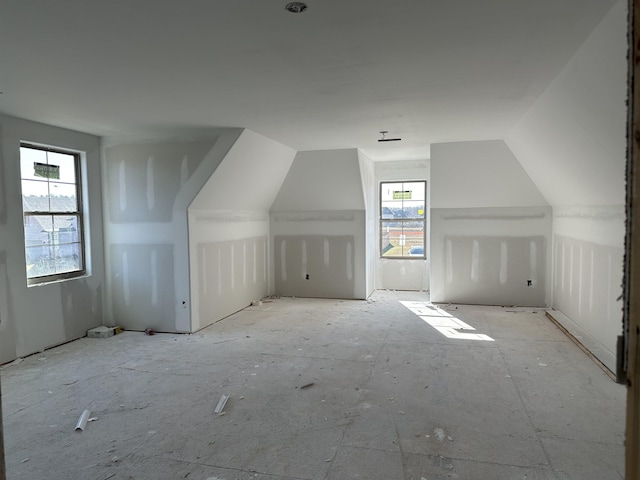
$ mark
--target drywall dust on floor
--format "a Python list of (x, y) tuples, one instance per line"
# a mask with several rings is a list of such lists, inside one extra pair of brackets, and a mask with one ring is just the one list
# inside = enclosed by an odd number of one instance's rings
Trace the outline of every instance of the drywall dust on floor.
[[(376, 291), (368, 301), (285, 298), (263, 299), (262, 305), (249, 307), (193, 335), (124, 333), (105, 339), (84, 338), (1, 368), (8, 479), (29, 478), (100, 480), (213, 479), (223, 480), (398, 479), (566, 479), (597, 480), (623, 478), (624, 392), (550, 322), (541, 309), (442, 305), (438, 308), (495, 340), (482, 342), (446, 337), (399, 302), (430, 302), (426, 293)], [(82, 432), (73, 431), (79, 417), (86, 408), (93, 419)], [(230, 395), (221, 415), (213, 412), (222, 395)]]

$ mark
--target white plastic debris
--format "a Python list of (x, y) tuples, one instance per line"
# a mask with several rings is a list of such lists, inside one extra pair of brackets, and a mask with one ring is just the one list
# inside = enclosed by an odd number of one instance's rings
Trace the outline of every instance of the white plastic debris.
[(87, 422), (89, 418), (90, 412), (89, 410), (84, 410), (80, 417), (79, 418), (75, 428), (76, 431), (81, 430), (79, 431), (84, 431)]
[(231, 395), (223, 394), (214, 410), (214, 413), (219, 414), (221, 414), (230, 396)]

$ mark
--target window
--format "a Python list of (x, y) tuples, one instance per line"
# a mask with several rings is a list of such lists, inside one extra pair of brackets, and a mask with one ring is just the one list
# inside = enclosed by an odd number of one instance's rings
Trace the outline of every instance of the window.
[(425, 252), (426, 210), (426, 181), (408, 181), (406, 182), (381, 182), (380, 187), (380, 221), (381, 257), (390, 258), (411, 258), (422, 259), (426, 258)]
[(82, 235), (83, 227), (81, 208), (80, 155), (76, 153), (22, 144), (20, 150), (22, 199), (23, 211), (27, 280), (30, 285), (79, 276), (85, 274), (84, 248)]

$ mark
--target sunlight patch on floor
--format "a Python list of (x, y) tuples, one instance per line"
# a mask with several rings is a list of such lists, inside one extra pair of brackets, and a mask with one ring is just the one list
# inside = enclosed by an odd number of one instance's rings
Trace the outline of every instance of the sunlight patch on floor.
[(460, 330), (469, 331), (475, 331), (476, 329), (445, 311), (428, 302), (414, 301), (401, 301), (399, 302), (435, 329), (448, 338), (466, 340), (493, 341), (494, 339), (484, 334), (463, 332)]

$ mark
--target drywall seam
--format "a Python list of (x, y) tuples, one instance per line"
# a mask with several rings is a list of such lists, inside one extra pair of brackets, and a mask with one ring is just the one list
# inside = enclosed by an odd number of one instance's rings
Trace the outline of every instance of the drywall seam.
[(453, 214), (449, 215), (443, 215), (442, 218), (444, 220), (496, 220), (511, 221), (509, 220), (517, 221), (524, 220), (541, 219), (545, 218), (546, 214), (544, 213), (534, 213), (536, 214), (520, 215), (499, 214), (485, 215), (457, 215)]
[[(542, 306), (549, 304), (547, 283), (551, 266), (549, 248), (551, 244), (552, 208), (547, 207), (535, 207), (444, 209), (431, 209), (431, 299), (437, 302), (449, 301), (491, 304), (524, 304)], [(503, 252), (503, 241), (507, 246), (507, 254)], [(535, 256), (535, 264), (532, 269), (532, 256)], [(536, 244), (532, 250), (531, 241)], [(457, 284), (460, 291), (454, 290)], [(531, 286), (526, 282), (531, 279)], [(507, 260), (503, 265), (501, 259)]]
[[(100, 181), (100, 139), (95, 136), (0, 114), (0, 143), (2, 150), (0, 157), (0, 171), (3, 175), (1, 192), (7, 207), (0, 215), (1, 275), (0, 286), (9, 300), (4, 309), (0, 309), (0, 327), (5, 324), (2, 330), (2, 361), (12, 360), (4, 355), (24, 356), (76, 338), (103, 322), (102, 296), (97, 293), (104, 284), (104, 258), (102, 254), (103, 231), (101, 217), (102, 213)], [(91, 257), (88, 261), (88, 274), (82, 277), (28, 288), (26, 279), (23, 220), (21, 211), (20, 170), (20, 145), (22, 141), (74, 151), (81, 152), (83, 172), (83, 207), (86, 218), (85, 233), (86, 248)], [(79, 305), (86, 305), (86, 311), (75, 309)], [(5, 344), (6, 338), (10, 338), (9, 345)]]
[[(171, 258), (171, 267), (166, 266), (171, 278), (171, 306), (164, 305), (165, 309), (164, 314), (173, 326), (163, 324), (163, 328), (171, 331), (186, 332), (191, 331), (190, 312), (187, 215), (188, 205), (211, 173), (241, 134), (242, 129), (208, 129), (182, 135), (164, 136), (112, 137), (103, 139), (102, 146), (103, 197), (105, 202), (105, 214), (103, 218), (106, 241), (113, 245), (154, 245), (161, 241), (165, 245), (171, 245), (172, 251), (170, 256), (163, 256), (163, 262)], [(193, 142), (210, 144), (203, 156), (196, 159), (199, 163), (195, 168), (192, 174), (188, 177), (188, 162), (183, 154), (179, 154), (177, 167), (180, 177), (175, 195), (170, 198), (168, 222), (158, 216), (148, 215), (146, 222), (143, 215), (139, 221), (114, 222), (111, 208), (115, 206), (110, 200), (116, 192), (112, 192), (108, 170), (114, 167), (108, 154), (111, 148), (123, 146), (149, 145), (153, 153), (153, 145), (157, 145), (156, 151), (166, 156), (161, 145), (169, 145), (172, 152), (182, 145), (191, 146)], [(114, 265), (119, 265), (110, 248), (106, 250), (107, 264), (107, 285), (108, 309), (107, 316), (111, 324), (115, 324), (114, 293), (111, 280), (114, 276)], [(163, 197), (154, 179), (152, 194), (148, 182), (143, 207), (147, 212), (150, 202), (155, 208), (160, 200), (166, 203), (167, 199)], [(144, 173), (145, 177), (148, 181), (150, 174), (166, 176), (166, 172), (159, 171), (156, 164), (158, 160), (154, 155), (154, 161), (145, 158)], [(165, 297), (168, 291), (165, 284)], [(166, 302), (167, 298), (161, 298)]]

